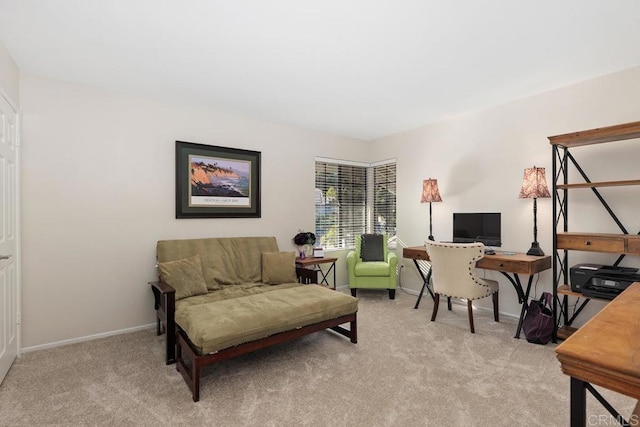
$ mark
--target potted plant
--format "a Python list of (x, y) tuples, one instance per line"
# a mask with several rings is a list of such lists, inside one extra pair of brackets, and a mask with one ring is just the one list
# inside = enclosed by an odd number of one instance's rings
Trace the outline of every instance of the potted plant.
[(293, 243), (297, 246), (299, 256), (302, 260), (308, 256), (312, 256), (313, 252), (313, 247), (316, 241), (316, 238), (315, 234), (311, 232), (299, 231), (292, 239)]

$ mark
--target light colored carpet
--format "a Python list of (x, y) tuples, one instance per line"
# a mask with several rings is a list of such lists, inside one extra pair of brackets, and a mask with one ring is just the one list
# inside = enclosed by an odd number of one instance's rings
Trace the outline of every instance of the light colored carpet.
[[(476, 334), (469, 333), (465, 306), (455, 306), (450, 313), (443, 302), (436, 322), (429, 321), (433, 301), (426, 297), (418, 310), (414, 310), (415, 297), (399, 291), (395, 301), (389, 300), (386, 292), (359, 291), (359, 343), (354, 345), (340, 335), (325, 331), (206, 368), (201, 383), (201, 401), (193, 403), (190, 392), (174, 365), (164, 365), (164, 336), (158, 338), (153, 329), (29, 353), (18, 359), (0, 387), (0, 424), (15, 426), (54, 425), (154, 425), (284, 426), (569, 426), (569, 378), (561, 373), (552, 344), (541, 346), (514, 339), (515, 321), (507, 318), (496, 324), (489, 313), (476, 312)], [(636, 400), (600, 388), (603, 395), (626, 417), (631, 413)], [(589, 393), (588, 412), (592, 417), (609, 414)]]

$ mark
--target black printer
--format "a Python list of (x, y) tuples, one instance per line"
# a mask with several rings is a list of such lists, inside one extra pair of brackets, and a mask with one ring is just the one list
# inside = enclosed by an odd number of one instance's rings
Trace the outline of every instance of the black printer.
[(571, 290), (575, 292), (580, 292), (586, 297), (609, 299), (613, 299), (634, 282), (640, 281), (639, 268), (612, 266), (597, 264), (582, 263), (584, 264), (577, 264), (570, 268), (570, 274)]

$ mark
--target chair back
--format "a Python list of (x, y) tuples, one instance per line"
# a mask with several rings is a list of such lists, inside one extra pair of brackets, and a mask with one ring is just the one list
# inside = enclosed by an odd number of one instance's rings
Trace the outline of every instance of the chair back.
[[(361, 247), (362, 235), (355, 235), (355, 252), (358, 262), (362, 262)], [(383, 253), (383, 259), (385, 263), (388, 258), (388, 236), (385, 234), (382, 235)]]
[(476, 262), (484, 257), (484, 245), (480, 243), (473, 243), (463, 244), (426, 241), (425, 246), (432, 264), (433, 292), (450, 297), (469, 299), (478, 299), (491, 294), (491, 289), (484, 280), (478, 277), (475, 272)]

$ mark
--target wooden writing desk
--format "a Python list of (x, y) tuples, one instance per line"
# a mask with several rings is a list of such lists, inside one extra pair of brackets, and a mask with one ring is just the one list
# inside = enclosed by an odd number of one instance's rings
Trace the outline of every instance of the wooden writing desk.
[(556, 348), (557, 357), (560, 362), (563, 373), (571, 377), (570, 393), (571, 399), (571, 427), (584, 426), (586, 422), (586, 392), (587, 388), (616, 418), (620, 416), (608, 405), (590, 384), (598, 385), (640, 400), (640, 316), (637, 311), (640, 304), (640, 283), (636, 282), (630, 286)]
[[(527, 303), (533, 278), (535, 274), (551, 268), (551, 256), (530, 256), (523, 253), (517, 253), (500, 251), (496, 251), (494, 255), (486, 255), (476, 263), (476, 267), (491, 270), (498, 271), (506, 277), (514, 287), (518, 296), (519, 302), (522, 306), (516, 333), (514, 338), (519, 338), (523, 320), (527, 309)], [(414, 308), (418, 308), (419, 303), (426, 288), (433, 297), (433, 294), (429, 286), (431, 271), (424, 275), (418, 264), (418, 260), (430, 261), (425, 246), (416, 246), (403, 248), (403, 257), (413, 259), (414, 263), (424, 282), (416, 303)], [(529, 276), (528, 282), (526, 290), (522, 287), (518, 274), (524, 274)]]

